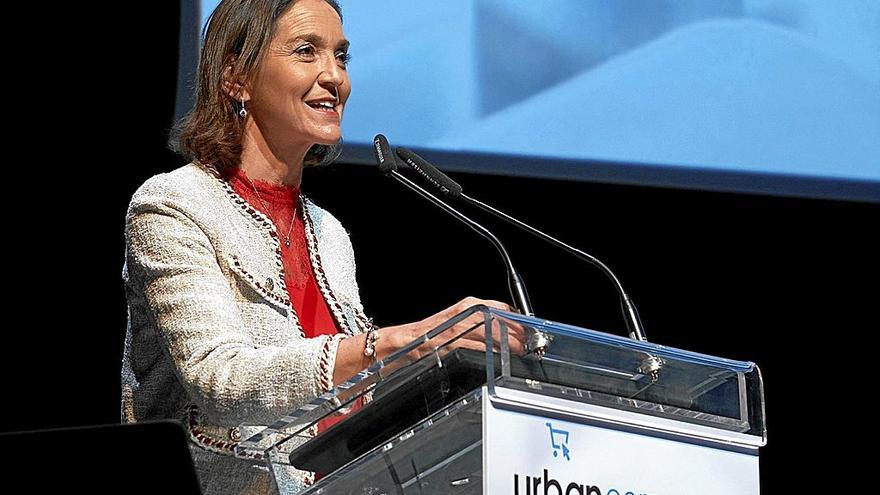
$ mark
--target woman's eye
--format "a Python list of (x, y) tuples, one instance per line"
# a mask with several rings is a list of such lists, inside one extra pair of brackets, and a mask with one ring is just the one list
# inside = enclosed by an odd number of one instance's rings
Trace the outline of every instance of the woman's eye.
[(314, 47), (310, 45), (304, 45), (294, 50), (297, 55), (305, 56), (309, 56), (314, 55)]
[(347, 65), (351, 59), (351, 55), (349, 53), (340, 51), (336, 54), (338, 60), (339, 60), (342, 65)]

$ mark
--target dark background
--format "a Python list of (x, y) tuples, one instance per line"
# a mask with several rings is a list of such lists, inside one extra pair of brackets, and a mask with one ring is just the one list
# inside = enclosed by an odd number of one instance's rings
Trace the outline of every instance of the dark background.
[[(848, 453), (845, 442), (858, 432), (847, 415), (873, 380), (876, 358), (864, 338), (876, 332), (878, 206), (874, 204), (465, 174), (453, 174), (469, 193), (596, 255), (614, 269), (638, 305), (651, 342), (759, 364), (764, 376), (770, 444), (761, 452), (762, 482), (766, 492), (816, 485), (810, 470)], [(9, 144), (30, 157), (13, 163), (8, 188), (21, 195), (9, 203), (7, 227), (17, 234), (7, 242), (6, 340), (3, 380), (2, 432), (114, 423), (119, 421), (119, 373), (126, 309), (121, 282), (124, 210), (133, 192), (147, 177), (185, 163), (164, 148), (173, 114), (177, 58), (177, 2), (157, 2), (146, 7), (123, 6), (115, 20), (96, 22), (104, 12), (73, 11), (54, 34), (37, 45), (35, 97), (21, 99), (28, 118), (17, 122), (22, 138)], [(492, 246), (369, 167), (341, 163), (307, 173), (303, 187), (318, 203), (333, 212), (350, 231), (356, 252), (361, 293), (368, 311), (380, 325), (424, 318), (467, 295), (508, 300), (503, 268)], [(502, 225), (486, 220), (504, 240), (527, 283), (536, 312), (541, 317), (614, 333), (623, 332), (615, 293), (602, 274)]]

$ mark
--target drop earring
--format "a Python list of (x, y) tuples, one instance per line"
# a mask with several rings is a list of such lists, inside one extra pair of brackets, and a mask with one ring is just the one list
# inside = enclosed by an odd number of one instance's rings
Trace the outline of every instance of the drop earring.
[(245, 101), (242, 97), (241, 102), (241, 108), (239, 112), (238, 111), (239, 116), (243, 119), (246, 118), (248, 112), (245, 108)]

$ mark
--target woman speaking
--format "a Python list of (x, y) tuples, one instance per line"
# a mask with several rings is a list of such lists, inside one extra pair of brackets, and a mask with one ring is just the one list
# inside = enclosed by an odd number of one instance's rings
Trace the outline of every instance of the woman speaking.
[[(265, 466), (231, 456), (236, 443), (249, 433), (239, 425), (265, 425), (303, 404), (468, 307), (479, 304), (508, 309), (504, 303), (468, 297), (422, 321), (377, 329), (363, 311), (356, 281), (353, 250), (346, 231), (334, 217), (299, 193), (303, 168), (328, 163), (337, 156), (341, 134), (340, 123), (351, 89), (347, 68), (349, 43), (343, 35), (341, 9), (334, 0), (223, 0), (209, 20), (200, 57), (195, 107), (175, 130), (177, 150), (191, 162), (175, 170), (149, 178), (133, 195), (126, 215), (124, 279), (129, 315), (122, 366), (122, 413), (124, 422), (171, 418), (181, 420), (190, 432), (192, 454), (204, 493), (269, 492), (273, 482)], [(295, 491), (312, 483), (313, 473), (291, 470), (288, 482)], [(479, 334), (457, 345), (481, 348)], [(463, 321), (459, 329), (475, 323)]]

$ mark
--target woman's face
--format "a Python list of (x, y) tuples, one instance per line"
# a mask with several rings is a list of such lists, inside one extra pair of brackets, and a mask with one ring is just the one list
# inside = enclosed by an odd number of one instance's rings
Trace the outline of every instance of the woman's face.
[(346, 67), (348, 56), (348, 42), (344, 37), (340, 18), (334, 9), (323, 0), (299, 0), (278, 20), (277, 29), (257, 72), (248, 87), (246, 109), (270, 146), (295, 146), (303, 144), (336, 144), (341, 138), (340, 123), (344, 107), (351, 89)]

